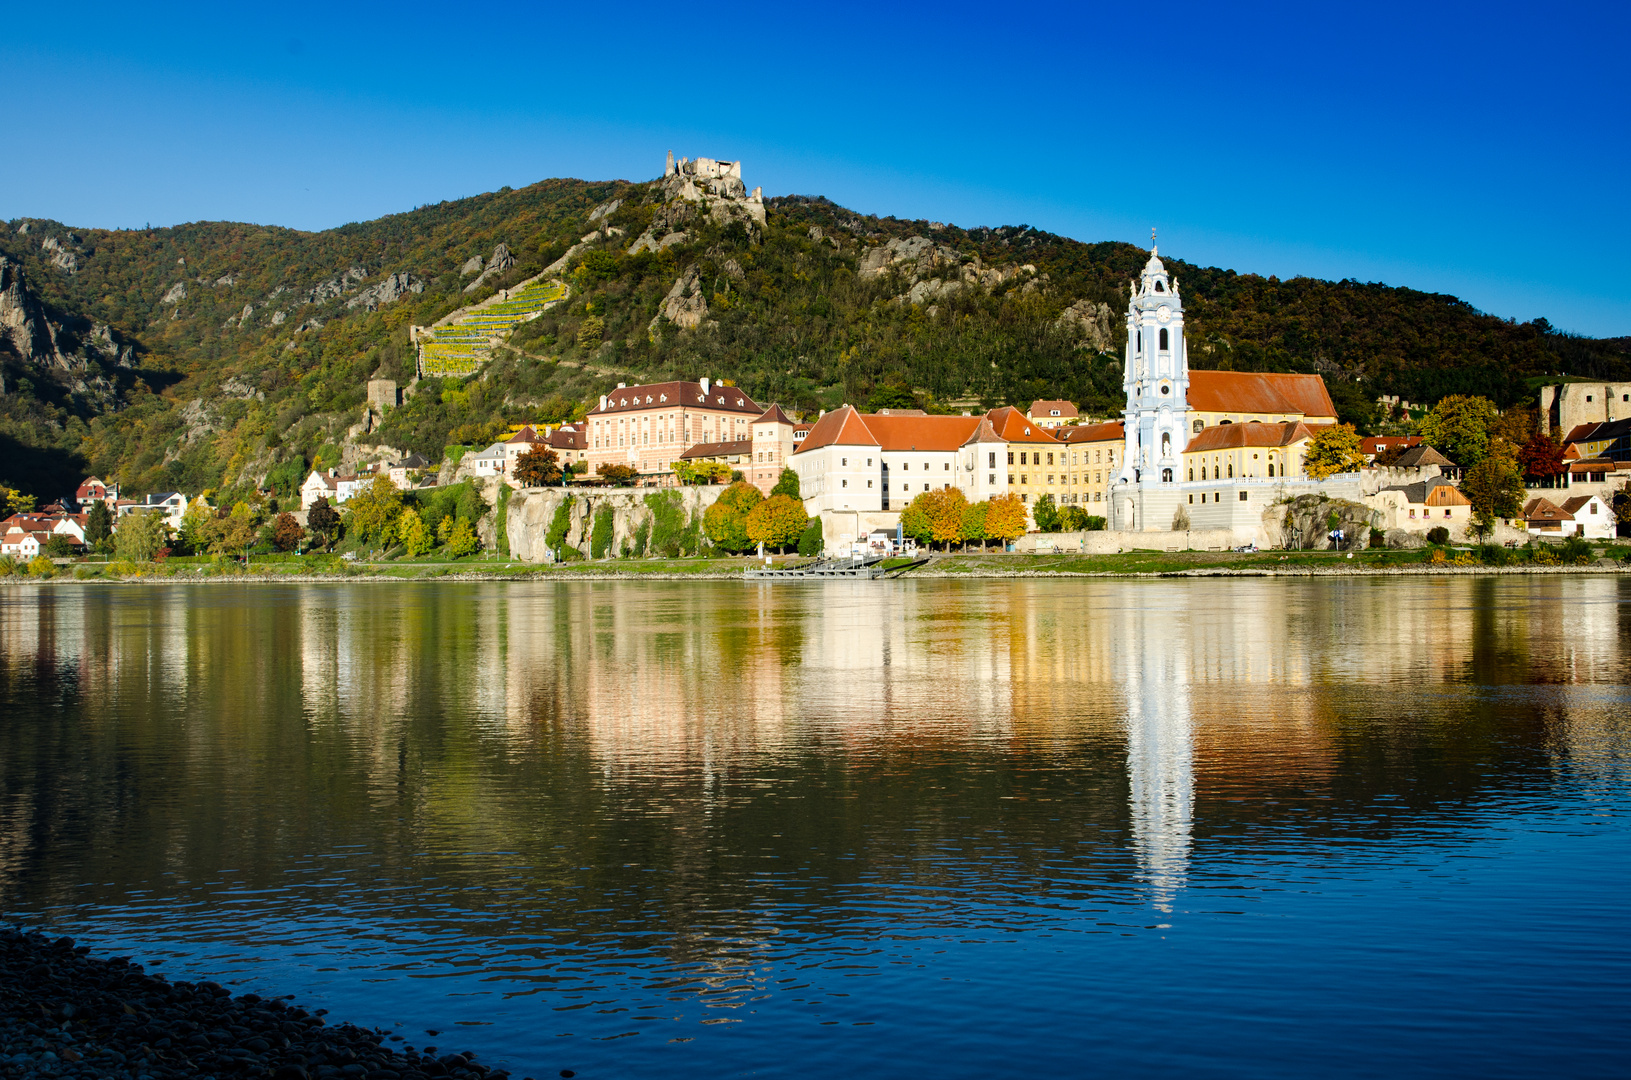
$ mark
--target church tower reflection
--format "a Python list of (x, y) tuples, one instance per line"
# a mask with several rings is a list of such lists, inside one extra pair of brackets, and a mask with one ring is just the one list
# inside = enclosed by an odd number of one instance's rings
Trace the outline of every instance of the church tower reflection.
[(1125, 703), (1130, 813), (1134, 850), (1140, 872), (1149, 885), (1152, 905), (1162, 912), (1171, 912), (1173, 899), (1186, 882), (1192, 842), (1194, 791), (1194, 737), (1191, 698), (1189, 636), (1179, 616), (1166, 611), (1134, 607), (1124, 613), (1126, 632), (1118, 636), (1118, 675)]

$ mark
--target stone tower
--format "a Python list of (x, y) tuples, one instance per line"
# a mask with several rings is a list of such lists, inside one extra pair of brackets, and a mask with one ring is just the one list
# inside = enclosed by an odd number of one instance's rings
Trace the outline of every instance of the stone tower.
[(1188, 441), (1189, 411), (1187, 396), (1189, 381), (1183, 310), (1176, 280), (1170, 279), (1154, 247), (1139, 280), (1132, 283), (1127, 319), (1128, 334), (1124, 372), (1126, 442), (1123, 468), (1111, 493), (1111, 529), (1155, 532), (1170, 529), (1181, 501), (1180, 484), (1181, 455)]

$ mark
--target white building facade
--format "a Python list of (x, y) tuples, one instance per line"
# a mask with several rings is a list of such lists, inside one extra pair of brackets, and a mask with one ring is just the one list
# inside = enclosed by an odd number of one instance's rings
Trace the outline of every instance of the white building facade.
[(1123, 466), (1111, 490), (1110, 529), (1149, 531), (1169, 529), (1182, 500), (1181, 457), (1189, 438), (1187, 389), (1189, 380), (1183, 309), (1176, 281), (1170, 278), (1154, 247), (1139, 280), (1133, 283), (1127, 318), (1128, 337), (1124, 369), (1124, 390), (1127, 396)]

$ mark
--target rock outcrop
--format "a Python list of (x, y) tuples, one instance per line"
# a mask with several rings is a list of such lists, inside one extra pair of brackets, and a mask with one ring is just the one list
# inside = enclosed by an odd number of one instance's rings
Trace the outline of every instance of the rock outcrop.
[(664, 489), (619, 489), (566, 491), (562, 489), (526, 489), (516, 493), (509, 502), (506, 513), (506, 530), (512, 556), (526, 562), (546, 562), (547, 536), (563, 499), (572, 499), (568, 512), (568, 527), (564, 543), (587, 555), (591, 552), (594, 516), (604, 507), (610, 510), (612, 518), (612, 538), (608, 553), (615, 556), (638, 546), (638, 536), (644, 526), (649, 544), (656, 516), (648, 496), (671, 502), (673, 511), (688, 521), (700, 521), (701, 516), (726, 488), (721, 485)]
[(1264, 510), (1262, 520), (1266, 547), (1316, 550), (1328, 547), (1332, 531), (1341, 529), (1348, 541), (1344, 546), (1356, 543), (1362, 547), (1368, 543), (1369, 529), (1381, 518), (1379, 513), (1359, 503), (1318, 494), (1302, 495), (1285, 503), (1273, 504)]
[(692, 263), (679, 277), (664, 298), (659, 309), (659, 315), (653, 319), (651, 326), (655, 330), (659, 319), (666, 318), (670, 323), (683, 329), (695, 329), (708, 314), (707, 302), (702, 290), (699, 267)]
[[(464, 288), (465, 293), (475, 291), (490, 277), (502, 274), (517, 264), (516, 260), (505, 243), (499, 243), (482, 271), (477, 278)], [(480, 267), (480, 258), (477, 258), (464, 263), (464, 269), (468, 270), (471, 261), (476, 262)]]
[(1103, 303), (1096, 304), (1086, 299), (1080, 299), (1064, 310), (1057, 321), (1059, 326), (1074, 337), (1079, 348), (1106, 351), (1112, 347), (1114, 340), (1111, 308)]
[(391, 275), (383, 281), (362, 290), (348, 300), (346, 305), (348, 309), (363, 308), (371, 312), (392, 303), (411, 293), (422, 293), (425, 287), (423, 280), (405, 272), (399, 272)]

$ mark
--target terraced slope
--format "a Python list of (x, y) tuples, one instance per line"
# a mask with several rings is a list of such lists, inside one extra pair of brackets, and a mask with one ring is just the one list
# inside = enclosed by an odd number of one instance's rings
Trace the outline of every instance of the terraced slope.
[(567, 295), (567, 287), (561, 281), (536, 279), (498, 295), (481, 305), (450, 315), (443, 321), (417, 334), (419, 376), (424, 377), (467, 376), (492, 357), (492, 350), (517, 327), (535, 318)]

